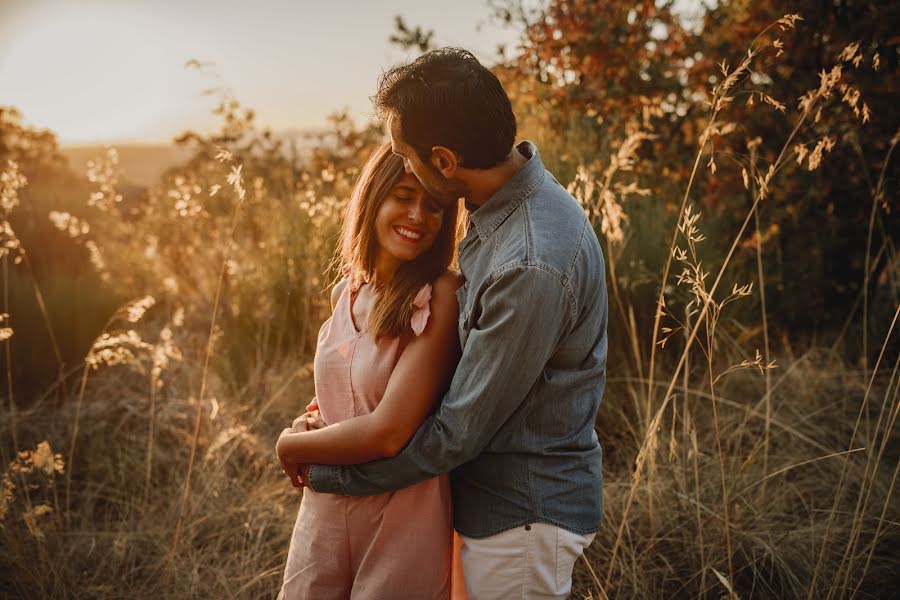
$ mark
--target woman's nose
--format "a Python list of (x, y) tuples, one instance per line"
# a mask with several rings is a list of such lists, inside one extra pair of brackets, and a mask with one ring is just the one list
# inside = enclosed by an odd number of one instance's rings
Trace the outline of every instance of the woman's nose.
[(409, 206), (408, 217), (412, 222), (422, 222), (424, 215), (424, 205), (420, 202), (414, 202)]

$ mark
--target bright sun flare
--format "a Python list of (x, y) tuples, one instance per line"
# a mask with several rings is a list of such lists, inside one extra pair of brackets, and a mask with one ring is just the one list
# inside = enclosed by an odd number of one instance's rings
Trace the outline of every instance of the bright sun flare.
[(189, 93), (184, 88), (185, 73), (181, 67), (187, 57), (175, 55), (167, 46), (169, 33), (163, 24), (133, 7), (86, 7), (78, 3), (54, 4), (33, 12), (3, 45), (0, 54), (0, 104), (11, 104), (23, 110), (27, 122), (54, 130), (63, 143), (86, 143), (98, 141), (160, 139), (160, 125), (171, 120), (180, 107), (181, 99)]

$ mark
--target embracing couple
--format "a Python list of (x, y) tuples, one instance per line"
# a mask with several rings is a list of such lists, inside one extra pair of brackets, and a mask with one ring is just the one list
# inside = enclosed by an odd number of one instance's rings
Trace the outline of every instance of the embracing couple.
[[(604, 263), (598, 241), (584, 211), (544, 167), (534, 143), (515, 144), (516, 122), (509, 99), (497, 78), (467, 51), (446, 47), (382, 75), (374, 101), (389, 129), (391, 142), (375, 150), (362, 171), (344, 217), (339, 251), (343, 277), (331, 293), (332, 315), (321, 327), (315, 360), (316, 400), (278, 439), (276, 450), (282, 466), (296, 487), (305, 486), (287, 560), (281, 595), (287, 599), (471, 599), (564, 598), (570, 593), (574, 563), (592, 541), (602, 517), (601, 451), (594, 425), (605, 382), (607, 347), (607, 300)], [(466, 202), (467, 234), (457, 243), (459, 198)], [(450, 269), (456, 257), (461, 274)]]

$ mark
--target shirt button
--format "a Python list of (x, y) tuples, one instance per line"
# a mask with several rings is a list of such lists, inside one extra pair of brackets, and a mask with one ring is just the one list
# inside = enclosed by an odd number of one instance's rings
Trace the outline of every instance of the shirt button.
[(532, 525), (528, 524), (525, 527), (526, 532), (531, 530), (531, 526)]

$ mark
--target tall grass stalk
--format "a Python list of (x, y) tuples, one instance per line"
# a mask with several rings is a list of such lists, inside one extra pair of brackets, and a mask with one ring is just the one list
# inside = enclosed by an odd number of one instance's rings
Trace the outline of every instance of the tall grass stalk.
[[(655, 436), (652, 419), (655, 372), (655, 362), (660, 322), (663, 312), (666, 288), (679, 234), (678, 223), (680, 223), (688, 203), (688, 199), (694, 183), (704, 151), (720, 109), (720, 87), (717, 87), (712, 100), (710, 117), (704, 130), (700, 137), (700, 142), (677, 216), (672, 238), (668, 248), (656, 305), (647, 373), (647, 386), (643, 415), (647, 430), (645, 441), (651, 436)], [(630, 510), (641, 474), (636, 468), (634, 479), (610, 556), (610, 560), (605, 582), (606, 586), (610, 586), (616, 558)], [(685, 354), (694, 336), (692, 335), (686, 345)], [(696, 323), (699, 327), (700, 320)]]
[[(762, 253), (762, 233), (760, 225), (760, 212), (758, 208), (754, 213), (756, 245), (757, 271), (758, 287), (760, 298), (761, 321), (763, 330), (764, 354), (763, 360), (767, 365), (771, 358), (766, 299), (766, 291)], [(771, 394), (771, 369), (764, 369), (765, 381), (765, 409), (766, 417), (762, 444), (763, 448), (763, 474), (768, 475), (768, 466), (770, 443), (770, 436), (772, 409)], [(751, 192), (754, 196), (757, 192), (758, 172), (756, 168), (758, 145), (752, 144), (750, 148), (750, 159), (751, 171), (754, 175), (751, 179)], [(765, 484), (760, 488), (760, 497), (765, 497)]]
[[(700, 565), (700, 589), (706, 589), (707, 562), (704, 548), (703, 521), (701, 514), (701, 482), (699, 474), (699, 450), (697, 441), (696, 428), (690, 427), (690, 436), (695, 495), (695, 511), (697, 522)], [(685, 388), (685, 395), (687, 392), (687, 388)]]
[[(72, 425), (72, 431), (68, 455), (68, 467), (66, 475), (65, 497), (66, 495), (65, 509), (67, 521), (70, 517), (71, 495), (71, 482), (74, 469), (77, 442), (80, 431), (81, 416), (87, 384), (91, 370), (98, 367), (106, 359), (96, 356), (95, 351), (103, 346), (108, 337), (107, 333), (115, 322), (124, 316), (131, 322), (137, 322), (143, 315), (145, 308), (141, 309), (138, 313), (132, 313), (133, 308), (140, 305), (148, 299), (144, 299), (133, 303), (129, 303), (118, 309), (109, 317), (101, 329), (101, 333), (93, 341), (90, 349), (83, 360), (82, 372), (75, 404), (75, 414)], [(151, 302), (153, 297), (148, 297)]]
[(151, 375), (150, 380), (150, 394), (148, 414), (148, 428), (146, 457), (145, 480), (143, 498), (143, 506), (148, 506), (151, 481), (153, 451), (155, 427), (156, 398), (157, 394), (157, 386), (155, 378)]
[(583, 563), (588, 571), (592, 581), (598, 592), (599, 596), (599, 600), (609, 600), (609, 599), (594, 569), (586, 555), (582, 553), (581, 558)]
[[(784, 159), (794, 139), (822, 98), (831, 91), (824, 89), (824, 85), (811, 94), (809, 101), (804, 103), (803, 109), (787, 139), (760, 184), (751, 207), (736, 234), (705, 300), (672, 375), (661, 405), (650, 422), (647, 433), (637, 457), (633, 477), (622, 518), (611, 553), (605, 584), (609, 587), (615, 566), (615, 561), (631, 506), (641, 479), (644, 462), (654, 450), (660, 421), (670, 400), (681, 370), (684, 366), (691, 347), (706, 319), (716, 290), (759, 204), (766, 195), (772, 178), (784, 164)], [(730, 88), (725, 86), (730, 80), (733, 87), (738, 77), (749, 73), (749, 59), (748, 58), (718, 86), (712, 100), (712, 117), (704, 133), (679, 214), (679, 223), (685, 211), (687, 200), (705, 144), (712, 130), (723, 95)], [(653, 335), (654, 349), (657, 343), (658, 330), (663, 308), (665, 287), (679, 232), (676, 226), (666, 263), (654, 324)], [(651, 357), (648, 380), (653, 381), (653, 351)], [(648, 384), (648, 399), (652, 398), (652, 384)], [(750, 58), (755, 54), (751, 51), (747, 53)]]
[[(663, 308), (665, 296), (665, 288), (667, 284), (679, 232), (676, 225), (673, 234), (672, 239), (668, 247), (666, 260), (663, 271), (655, 314), (651, 340), (650, 354), (647, 372), (647, 390), (645, 400), (644, 420), (648, 427), (651, 420), (654, 387), (652, 383), (655, 379), (655, 361), (660, 321), (663, 314)], [(701, 144), (698, 150), (676, 219), (676, 223), (680, 222), (686, 209), (690, 192), (694, 182), (708, 137), (716, 118), (718, 109), (714, 109), (712, 114), (701, 138)], [(611, 556), (615, 556), (616, 547), (615, 545)]]
[[(690, 386), (690, 356), (688, 356), (682, 373), (683, 377), (682, 386), (682, 440), (690, 440), (690, 446), (687, 452), (683, 453), (684, 461), (690, 461), (690, 465), (683, 464), (682, 472), (691, 472), (692, 476), (697, 534), (699, 567), (698, 571), (701, 577), (700, 589), (705, 589), (706, 574), (707, 570), (703, 521), (701, 513), (701, 483), (699, 475), (699, 450), (697, 442), (696, 433), (692, 420), (690, 410), (691, 393)], [(684, 322), (686, 326), (686, 331), (690, 329), (691, 314), (689, 308), (685, 307)], [(682, 476), (682, 485), (684, 496), (688, 497), (688, 485)]]
[[(860, 587), (864, 580), (864, 574), (867, 573), (871, 565), (872, 558), (884, 525), (887, 521), (886, 517), (900, 468), (900, 461), (897, 461), (886, 496), (870, 546), (866, 558), (866, 560), (861, 572), (862, 573), (850, 597), (857, 597)], [(896, 391), (894, 401), (895, 411), (891, 428), (896, 420), (898, 403), (897, 404)], [(894, 388), (900, 391), (900, 384)]]
[[(787, 16), (769, 25), (758, 34), (749, 45), (747, 57), (725, 80), (713, 90), (713, 98), (709, 101), (710, 109), (710, 117), (700, 137), (700, 142), (675, 222), (679, 223), (687, 206), (687, 202), (695, 180), (703, 153), (709, 141), (719, 113), (724, 104), (722, 100), (728, 90), (736, 84), (739, 76), (748, 76), (749, 62), (756, 53), (757, 42), (775, 26), (780, 25), (784, 28), (793, 28), (795, 20), (801, 19), (796, 15), (791, 15), (793, 21)], [(648, 381), (653, 381), (655, 377), (655, 356), (662, 314), (661, 310), (665, 297), (665, 291), (673, 258), (673, 254), (678, 237), (678, 231), (676, 227), (669, 245), (662, 276), (651, 338), (650, 355), (647, 377)], [(647, 419), (652, 412), (653, 385), (648, 385), (646, 399)]]
[[(807, 596), (809, 600), (815, 597), (816, 585), (823, 563), (826, 551), (829, 546), (830, 537), (835, 517), (838, 511), (838, 507), (843, 496), (845, 480), (850, 462), (845, 459), (835, 493), (832, 507), (828, 520)], [(863, 415), (867, 412), (868, 400), (877, 372), (900, 313), (900, 305), (896, 310), (870, 378), (848, 444), (848, 449), (852, 451)], [(854, 526), (858, 515), (858, 508), (854, 515)], [(846, 551), (841, 563), (842, 567), (846, 555)]]
[(711, 398), (711, 405), (714, 429), (714, 434), (719, 461), (722, 498), (722, 514), (728, 566), (728, 582), (734, 582), (733, 554), (731, 540), (729, 513), (729, 499), (725, 463), (725, 455), (721, 439), (721, 434), (715, 392), (714, 368), (713, 363), (713, 344), (716, 323), (716, 319), (706, 319), (707, 329), (707, 339), (709, 346), (706, 351), (708, 379)]
[[(58, 376), (61, 381), (65, 376), (65, 364), (56, 335), (55, 334), (43, 294), (41, 291), (35, 272), (26, 251), (22, 255), (24, 264), (29, 272), (30, 277), (34, 294), (46, 328), (51, 341), (51, 343), (58, 366)], [(68, 399), (68, 388), (63, 386), (63, 391)]]
[[(636, 153), (642, 142), (656, 137), (641, 131), (627, 136), (605, 170), (595, 205), (590, 210), (593, 227), (603, 229), (603, 223), (596, 220), (606, 211), (613, 210), (610, 205), (614, 203), (611, 187), (616, 175), (621, 171), (628, 171), (632, 169)], [(620, 246), (624, 241), (624, 233), (619, 230), (608, 236), (610, 246), (608, 260), (610, 271), (610, 281), (615, 304), (620, 315), (620, 321), (626, 329), (626, 337), (630, 345), (636, 375), (643, 372), (640, 347), (633, 311), (628, 315), (620, 292), (616, 270), (616, 246)], [(611, 224), (606, 226), (613, 229), (619, 229)], [(643, 194), (644, 190), (637, 190), (636, 193)]]
[[(243, 167), (233, 166), (228, 180), (232, 186), (237, 198), (233, 212), (230, 231), (226, 239), (214, 298), (210, 325), (208, 335), (197, 401), (190, 455), (186, 471), (185, 480), (178, 516), (172, 542), (171, 555), (175, 556), (182, 534), (184, 521), (187, 513), (187, 507), (193, 470), (199, 438), (202, 413), (210, 361), (215, 340), (214, 336), (220, 301), (232, 244), (237, 227), (240, 210), (246, 196), (241, 173)], [(224, 162), (233, 160), (230, 154), (222, 150), (217, 158)]]
[[(900, 361), (900, 354), (898, 354), (889, 381), (873, 433), (867, 437), (866, 443), (873, 446), (876, 441), (887, 409), (887, 421), (883, 430), (881, 443), (876, 456), (874, 448), (868, 447), (866, 453), (866, 464), (863, 472), (862, 487), (859, 492), (850, 533), (840, 565), (835, 574), (831, 590), (836, 589), (835, 583), (840, 579), (843, 566), (846, 560), (847, 567), (844, 571), (843, 581), (839, 589), (844, 590), (849, 587), (852, 570), (866, 515), (868, 511), (872, 492), (876, 481), (877, 469), (884, 455), (884, 451), (887, 445), (889, 435), (895, 423), (896, 409), (888, 409), (888, 404)], [(885, 345), (890, 341), (886, 338)]]
[[(17, 433), (17, 411), (14, 398), (12, 366), (11, 347), (11, 339), (7, 338), (4, 342), (7, 391), (10, 415), (9, 426), (13, 443), (13, 447), (14, 451), (19, 448)], [(3, 300), (4, 304), (3, 313), (9, 314), (8, 264), (9, 255), (3, 256)], [(4, 465), (8, 464), (10, 461), (6, 454), (6, 446), (3, 444), (3, 457)]]
[[(90, 370), (90, 365), (86, 357), (82, 369), (78, 393), (76, 399), (75, 415), (72, 427), (72, 432), (68, 454), (68, 467), (66, 475), (65, 496), (65, 510), (67, 522), (70, 518), (71, 496), (71, 483), (73, 468), (75, 461), (75, 452), (79, 430), (81, 413), (87, 381)], [(104, 333), (111, 323), (112, 317), (104, 326), (102, 330)]]
[[(655, 440), (659, 423), (673, 391), (690, 349), (706, 319), (713, 296), (735, 251), (747, 228), (750, 220), (762, 198), (761, 194), (755, 198), (753, 205), (744, 220), (726, 256), (714, 282), (710, 288), (706, 299), (688, 338), (688, 340), (676, 366), (662, 402), (648, 428), (648, 432), (639, 452), (632, 484), (617, 536), (611, 554), (611, 560), (607, 575), (606, 585), (610, 584), (616, 551), (621, 542), (621, 536), (630, 507), (634, 499), (634, 494), (640, 482), (643, 463)], [(803, 114), (788, 139), (774, 165), (778, 165), (796, 133), (808, 116), (810, 110), (806, 110)]]
[(866, 243), (863, 290), (862, 349), (864, 382), (868, 377), (868, 296), (870, 272), (871, 268), (870, 263), (871, 247), (876, 215), (878, 210), (878, 206), (883, 197), (884, 191), (885, 176), (895, 147), (900, 137), (900, 128), (892, 138), (881, 169), (878, 180), (872, 195), (872, 205), (870, 211)]

